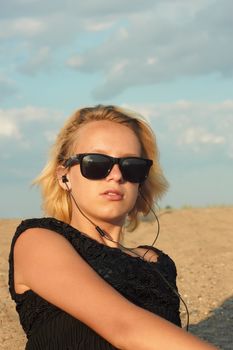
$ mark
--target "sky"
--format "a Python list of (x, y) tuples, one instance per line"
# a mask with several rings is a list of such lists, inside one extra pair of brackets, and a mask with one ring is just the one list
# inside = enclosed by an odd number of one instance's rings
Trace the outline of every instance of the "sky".
[(170, 186), (169, 191), (159, 203), (159, 207), (171, 206), (178, 207), (186, 206), (233, 205), (233, 47), (232, 43), (233, 31), (233, 0), (227, 0), (130, 0), (87, 0), (83, 1), (67, 0), (0, 0), (0, 158), (1, 162), (0, 181), (0, 218), (42, 216), (40, 190), (30, 185), (45, 165), (51, 145), (64, 121), (78, 108), (100, 104), (114, 104), (134, 110), (146, 118), (155, 132), (160, 153), (160, 162)]

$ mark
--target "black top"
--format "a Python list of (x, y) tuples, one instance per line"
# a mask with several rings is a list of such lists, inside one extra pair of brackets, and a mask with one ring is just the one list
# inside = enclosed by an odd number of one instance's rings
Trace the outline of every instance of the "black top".
[(84, 235), (76, 229), (65, 223), (53, 218), (26, 219), (19, 225), (13, 238), (11, 248), (9, 259), (9, 287), (12, 299), (15, 301), (21, 324), (28, 338), (26, 350), (60, 350), (67, 349), (90, 350), (117, 349), (86, 325), (57, 307), (48, 302), (31, 290), (29, 290), (21, 294), (17, 294), (14, 289), (14, 272), (13, 251), (15, 243), (20, 234), (29, 228), (45, 228), (56, 232), (66, 238), (75, 249), (92, 268), (106, 281), (131, 302), (160, 316), (179, 326), (181, 326), (179, 312), (179, 299), (161, 276), (162, 275), (176, 290), (176, 268), (174, 263), (169, 256), (156, 248), (152, 248), (158, 255), (158, 260), (154, 262), (143, 261), (140, 257), (134, 257), (124, 252), (117, 248), (113, 248), (100, 243), (93, 239)]

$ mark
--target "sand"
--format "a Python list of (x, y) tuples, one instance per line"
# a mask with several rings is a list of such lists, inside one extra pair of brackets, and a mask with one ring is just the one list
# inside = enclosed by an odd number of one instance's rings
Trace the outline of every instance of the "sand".
[[(171, 256), (177, 264), (179, 290), (189, 309), (190, 317), (190, 332), (216, 345), (221, 349), (228, 350), (233, 349), (233, 207), (193, 208), (164, 210), (158, 213), (161, 227), (160, 235), (155, 245)], [(16, 219), (1, 219), (0, 224), (0, 293), (1, 297), (0, 310), (0, 349), (9, 350), (21, 350), (25, 348), (25, 337), (18, 320), (18, 316), (15, 310), (15, 304), (11, 301), (8, 291), (8, 256), (11, 239), (15, 229), (20, 220)], [(128, 233), (125, 242), (130, 245), (151, 244), (156, 231), (156, 223), (143, 222), (136, 232)], [(184, 306), (181, 310), (183, 326), (187, 319)]]

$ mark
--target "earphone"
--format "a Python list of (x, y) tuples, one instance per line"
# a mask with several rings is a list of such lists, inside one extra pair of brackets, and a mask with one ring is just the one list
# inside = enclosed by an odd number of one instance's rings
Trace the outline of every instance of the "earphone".
[(62, 182), (66, 184), (68, 181), (69, 183), (69, 181), (66, 175), (63, 175), (61, 179), (62, 179)]
[[(150, 249), (150, 246), (143, 255), (143, 256), (140, 255), (134, 251), (134, 248), (128, 248), (124, 246), (118, 242), (114, 241), (111, 236), (92, 221), (80, 208), (77, 202), (72, 193), (72, 190), (68, 187), (67, 182), (70, 182), (69, 181), (66, 175), (63, 175), (61, 179), (62, 181), (66, 186), (69, 194), (73, 200), (75, 205), (81, 214), (82, 215), (94, 226), (96, 230), (100, 235), (101, 236), (114, 243), (116, 243), (122, 248), (129, 251), (145, 261), (144, 257)], [(189, 311), (187, 306), (185, 302), (179, 293), (173, 285), (169, 282), (167, 280), (159, 270), (155, 267), (155, 270), (160, 277), (161, 277), (164, 282), (180, 300), (183, 304), (185, 308), (187, 316), (186, 330), (188, 331), (189, 327)], [(156, 214), (153, 209), (154, 208), (151, 208), (148, 202), (142, 193), (140, 189), (139, 190), (139, 194), (149, 207), (156, 219), (158, 227), (157, 233), (155, 238), (151, 246), (153, 247), (159, 235), (160, 229), (160, 225), (159, 220)]]

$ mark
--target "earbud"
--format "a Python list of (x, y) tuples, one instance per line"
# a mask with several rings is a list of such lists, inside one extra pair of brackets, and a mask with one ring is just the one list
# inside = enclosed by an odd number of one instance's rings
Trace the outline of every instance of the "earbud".
[(67, 184), (69, 181), (66, 175), (63, 175), (61, 179), (62, 181), (65, 185), (68, 192), (71, 192), (71, 190)]
[(63, 175), (62, 178), (62, 182), (65, 183), (69, 182), (69, 181), (66, 175)]

